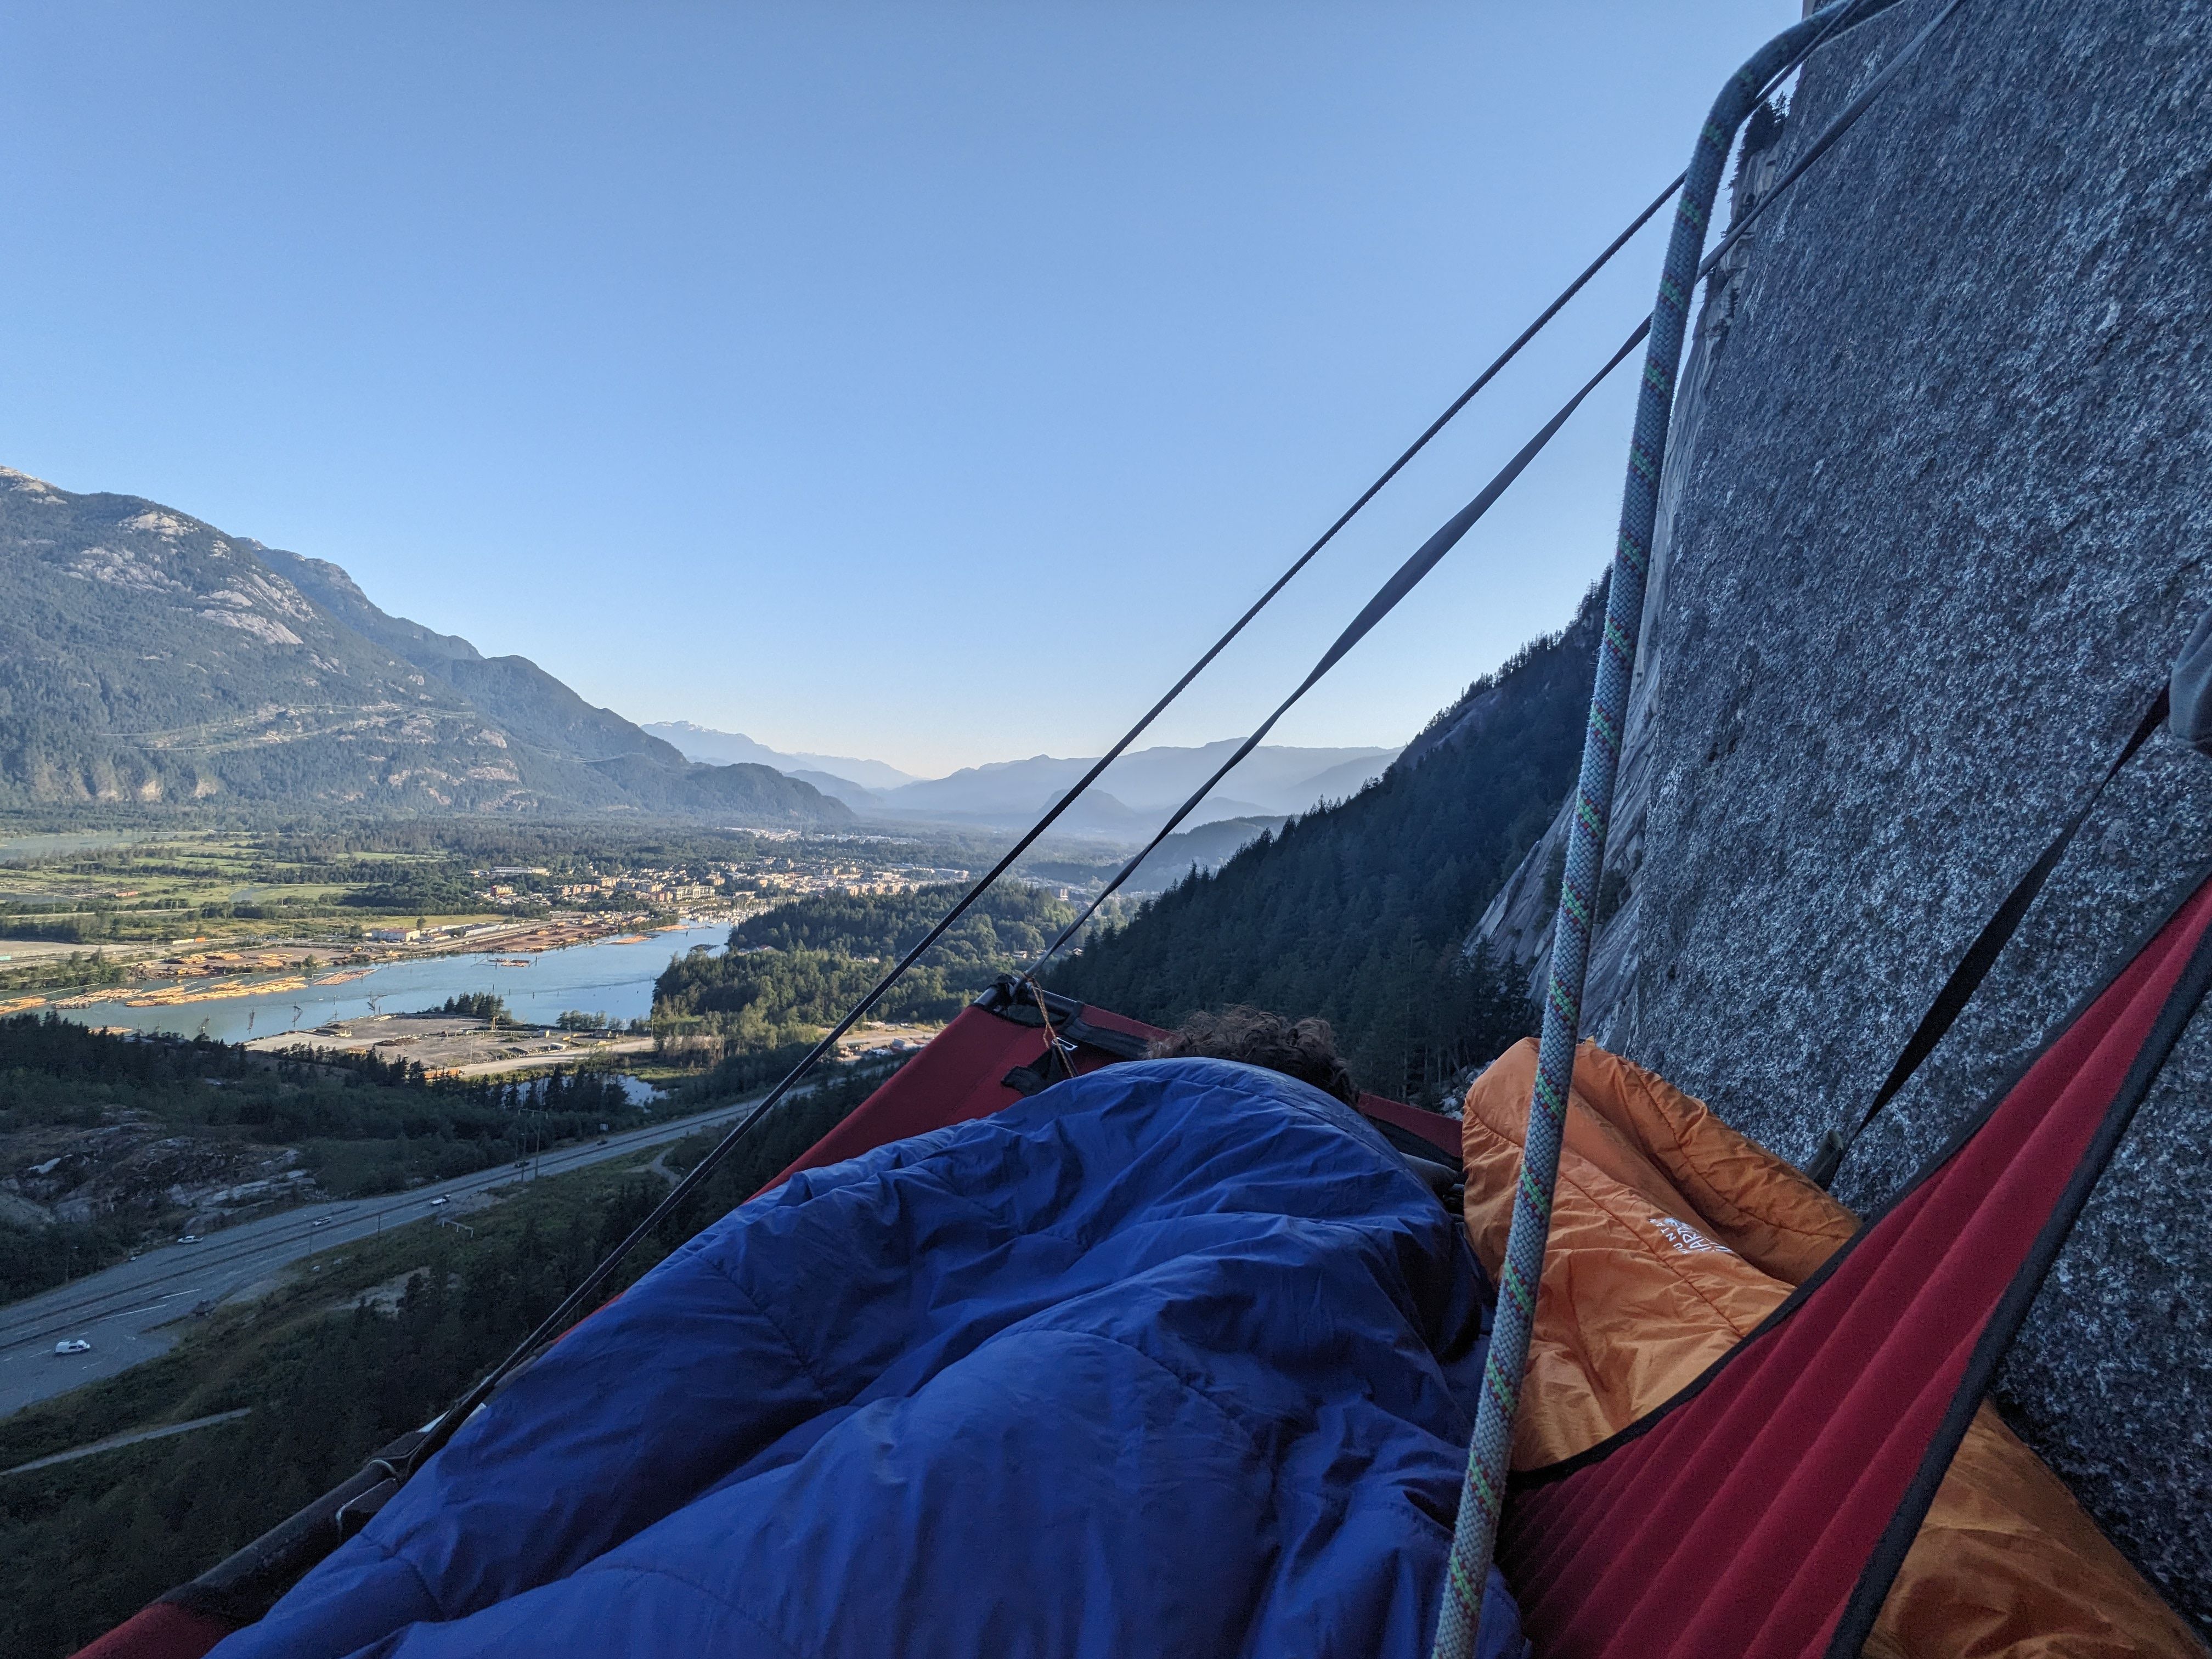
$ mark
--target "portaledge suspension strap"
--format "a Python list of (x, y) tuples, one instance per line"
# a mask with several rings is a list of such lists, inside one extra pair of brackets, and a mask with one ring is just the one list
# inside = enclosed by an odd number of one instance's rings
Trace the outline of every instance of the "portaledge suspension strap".
[(1824, 1190), (1831, 1185), (1849, 1151), (1929, 1055), (1971, 1000), (2106, 789), (2169, 714), (2169, 690), (2162, 686), (2118, 754), (2028, 870), (2021, 878), (1957, 963), (1904, 1046), (1887, 1079), (1849, 1133), (1831, 1127), (1804, 1173)]
[[(769, 1091), (761, 1103), (701, 1158), (633, 1231), (609, 1252), (513, 1352), (428, 1427), (395, 1484), (421, 1468), (502, 1381), (589, 1305), (625, 1256), (658, 1228), (771, 1113), (848, 1030), (1105, 771), (1334, 538), (1589, 283), (1683, 185), (1680, 175), (1660, 192), (1256, 599), (1120, 739), (1076, 781)], [(1642, 337), (1649, 320), (1493, 483), (1489, 500), (1510, 483), (1579, 404)], [(1885, 9), (1897, 0), (1859, 0), (1831, 7), (1819, 15), (1833, 19), (1759, 88), (1761, 100), (1829, 33)], [(1292, 702), (1380, 617), (1372, 603)], [(1833, 125), (1747, 218), (1755, 217), (1840, 130)], [(1036, 972), (1103, 901), (1104, 893), (1024, 974)], [(1427, 548), (1424, 574), (1456, 538), (1441, 531)], [(1155, 838), (1163, 839), (1207, 792), (1202, 788)], [(1462, 515), (1459, 534), (1488, 506), (1483, 499)], [(1140, 854), (1105, 890), (1114, 891), (1146, 855)], [(1222, 769), (1224, 775), (1260, 739), (1255, 735)], [(1399, 598), (1410, 584), (1403, 569), (1393, 581)]]
[[(1640, 624), (1674, 388), (1710, 212), (1736, 130), (1753, 111), (1772, 71), (1855, 8), (1840, 0), (1777, 37), (1741, 68), (1720, 94), (1701, 132), (1678, 206), (1650, 337), (1580, 775), (1572, 809), (1534, 1082), (1489, 1354), (1486, 1364), (1433, 1651), (1434, 1659), (1472, 1659), (1505, 1493), (1513, 1431), (1534, 1318), (1576, 1051), (1591, 933)], [(1949, 0), (1850, 101), (1784, 176), (1787, 184), (1847, 130), (1964, 1)]]

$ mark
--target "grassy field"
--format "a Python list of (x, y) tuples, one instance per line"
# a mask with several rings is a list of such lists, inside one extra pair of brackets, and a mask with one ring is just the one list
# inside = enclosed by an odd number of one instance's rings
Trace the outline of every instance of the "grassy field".
[(442, 920), (481, 919), (497, 914), (461, 896), (452, 859), (441, 854), (350, 848), (335, 859), (286, 847), (280, 837), (206, 831), (81, 850), (61, 849), (0, 863), (0, 932), (19, 938), (167, 946), (204, 933), (216, 921), (227, 939), (249, 939), (297, 931), (301, 922), (359, 922), (367, 914), (398, 915), (414, 904), (428, 904)]

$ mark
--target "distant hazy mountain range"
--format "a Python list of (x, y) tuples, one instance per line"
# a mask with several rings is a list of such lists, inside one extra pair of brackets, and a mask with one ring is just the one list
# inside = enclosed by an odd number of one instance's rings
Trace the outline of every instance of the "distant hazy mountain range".
[(837, 781), (874, 789), (891, 789), (918, 781), (914, 775), (879, 761), (775, 750), (742, 734), (719, 732), (685, 721), (645, 723), (641, 729), (675, 747), (694, 761), (761, 764), (794, 776), (811, 772), (824, 775)]
[(1279, 832), (1287, 820), (1280, 816), (1237, 817), (1208, 823), (1195, 830), (1171, 834), (1137, 866), (1126, 887), (1132, 893), (1157, 891), (1174, 884), (1194, 869), (1214, 871), (1263, 833)]
[(141, 497), (70, 494), (7, 468), (0, 471), (0, 805), (238, 801), (402, 811), (641, 812), (746, 823), (845, 824), (854, 815), (845, 805), (766, 764), (699, 764), (518, 656), (486, 658), (467, 641), (381, 611), (337, 565), (269, 548)]
[[(545, 815), (641, 813), (752, 824), (847, 825), (860, 818), (994, 829), (1026, 825), (1092, 763), (1040, 755), (923, 781), (878, 761), (775, 751), (746, 738), (680, 722), (645, 729), (584, 699), (523, 656), (486, 657), (465, 640), (382, 611), (338, 566), (238, 537), (143, 497), (73, 494), (0, 466), (0, 806), (258, 802), (373, 811), (507, 811)], [(1258, 750), (1192, 820), (1280, 817), (1352, 793), (1389, 765), (1396, 750), (1271, 748)], [(1226, 741), (1198, 748), (1153, 748), (1121, 757), (1060, 827), (1123, 842), (1140, 840), (1231, 751)]]
[[(997, 829), (1025, 826), (1082, 776), (1094, 760), (1044, 756), (966, 769), (937, 780), (915, 780), (879, 762), (778, 752), (744, 737), (678, 721), (645, 727), (694, 758), (755, 758), (840, 799), (863, 817), (900, 818)], [(1255, 751), (1192, 815), (1198, 825), (1230, 818), (1274, 818), (1304, 811), (1322, 800), (1348, 797), (1389, 767), (1400, 750), (1386, 748), (1308, 748), (1263, 746)], [(1154, 747), (1122, 756), (1060, 824), (1068, 831), (1140, 842), (1226, 759), (1237, 743), (1224, 740), (1197, 748)]]

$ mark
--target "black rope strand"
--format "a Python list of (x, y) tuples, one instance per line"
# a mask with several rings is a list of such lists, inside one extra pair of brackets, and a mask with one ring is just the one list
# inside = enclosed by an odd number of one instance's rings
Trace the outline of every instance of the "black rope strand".
[(1046, 1041), (1045, 1056), (1058, 1058), (1067, 1079), (1073, 1079), (1076, 1074), (1072, 1054), (1063, 1046), (1053, 1023), (1043, 988), (1034, 981), (1024, 976), (1024, 980), (1034, 996), (1042, 1024)]
[[(1430, 538), (1379, 591), (1299, 685), (1167, 821), (1154, 836), (1023, 972), (1026, 978), (1041, 970), (1145, 860), (1258, 744), (1291, 707), (1412, 590), (1504, 492), (1598, 385), (1647, 337), (1651, 325), (1648, 313), (1602, 368), (1581, 387), (1478, 496)], [(1697, 281), (1708, 276), (1768, 208), (1850, 128), (1927, 38), (1964, 0), (1949, 0), (1949, 3), (1837, 115), (1770, 190), (1737, 221), (1698, 264)], [(1802, 56), (1768, 82), (1770, 90), (1803, 61)], [(1835, 33), (1848, 10), (1816, 39), (1814, 45)]]
[(1382, 587), (1302, 681), (1194, 793), (1183, 802), (1139, 854), (1127, 863), (1023, 972), (1024, 978), (1037, 973), (1237, 764), (1261, 742), (1279, 720), (1425, 577), (1525, 470), (1596, 386), (1626, 358), (1650, 331), (1648, 319), (1610, 358), (1465, 507), (1430, 538)]
[[(884, 976), (771, 1091), (756, 1110), (732, 1127), (513, 1352), (432, 1424), (407, 1461), (408, 1475), (419, 1469), (511, 1372), (588, 1306), (629, 1253), (656, 1231), (941, 936), (971, 908), (1369, 502), (1473, 399), (1673, 196), (1683, 180), (1679, 175), (1561, 293), (1237, 619), (1146, 712)], [(1484, 511), (1546, 443), (1574, 409), (1649, 330), (1648, 319), (1600, 374), (1585, 386), (1477, 501)], [(1397, 601), (1394, 597), (1381, 611), (1356, 623), (1290, 701), (1293, 702)], [(1818, 37), (1769, 82), (1770, 92), (1834, 30)], [(1134, 868), (1124, 869), (1074, 924), (1079, 927)], [(1048, 962), (1074, 929), (1057, 938), (1036, 965)], [(1803, 168), (1801, 164), (1768, 194), (1770, 202)], [(1198, 804), (1195, 797), (1170, 821), (1170, 830)], [(1255, 735), (1231, 760), (1236, 765), (1259, 740)], [(1715, 249), (1715, 259), (1735, 241), (1741, 227)], [(1288, 708), (1288, 702), (1261, 727), (1261, 736)]]
[(759, 1109), (738, 1123), (671, 1191), (649, 1215), (489, 1375), (436, 1421), (410, 1464), (417, 1468), (517, 1365), (583, 1310), (628, 1253), (659, 1227), (833, 1046), (1109, 767), (1287, 586), (1563, 308), (1673, 196), (1683, 182), (1679, 175), (1590, 263), (1246, 610), (1109, 750), (1073, 785), (770, 1092)]

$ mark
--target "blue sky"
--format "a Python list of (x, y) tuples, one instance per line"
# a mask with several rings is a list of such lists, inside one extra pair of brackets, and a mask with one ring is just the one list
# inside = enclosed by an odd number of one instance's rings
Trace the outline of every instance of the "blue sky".
[[(635, 720), (689, 718), (787, 748), (873, 756), (922, 773), (1037, 752), (1097, 753), (1682, 163), (1720, 80), (1798, 11), (1795, 3), (1142, 3), (205, 5), (0, 5), (0, 157), (10, 204), (0, 282), (0, 460), (71, 489), (151, 495), (235, 532), (343, 563), (384, 607), (537, 662)], [(1608, 553), (1632, 390), (1624, 370), (1425, 586), (1278, 731), (1279, 742), (1395, 743), (1528, 636), (1561, 623)], [(1472, 493), (1649, 305), (1663, 217), (1158, 727), (1158, 741), (1198, 742), (1242, 732), (1290, 687), (1384, 573)]]

